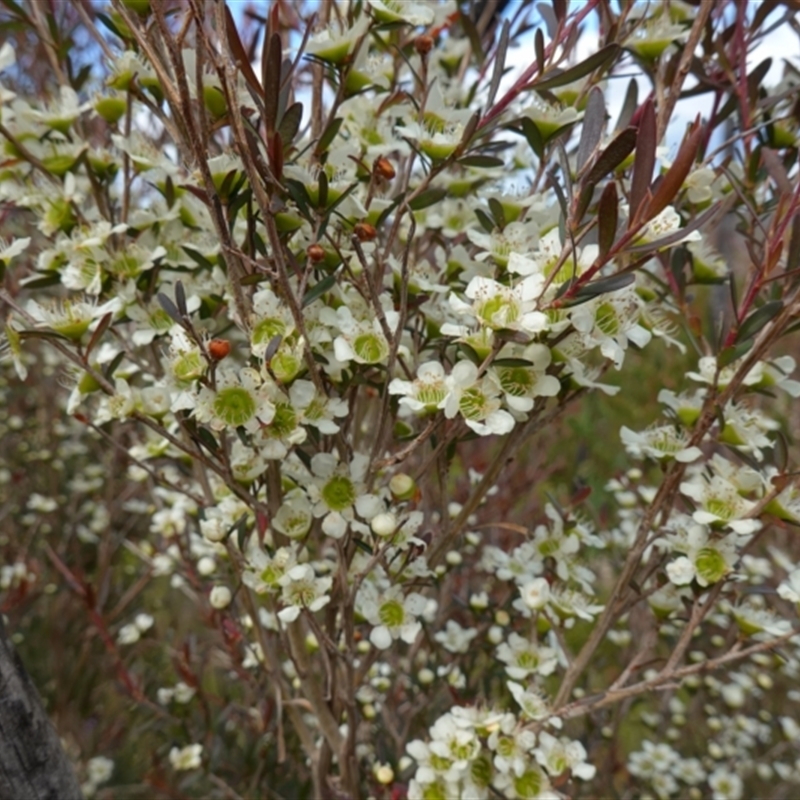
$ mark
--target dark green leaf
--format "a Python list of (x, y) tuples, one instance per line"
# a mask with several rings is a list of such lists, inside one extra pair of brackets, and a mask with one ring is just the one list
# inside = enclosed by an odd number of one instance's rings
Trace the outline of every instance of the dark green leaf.
[(183, 320), (179, 311), (171, 299), (166, 295), (162, 293), (158, 293), (157, 298), (160, 304), (163, 309), (173, 321), (179, 324), (183, 324)]
[(537, 28), (534, 39), (534, 48), (538, 69), (538, 73), (540, 77), (544, 74), (545, 66), (545, 57), (544, 38), (541, 29)]
[(624, 129), (628, 126), (638, 105), (638, 84), (635, 78), (631, 78), (629, 82), (623, 104), (615, 129), (617, 131)]
[(478, 168), (493, 168), (502, 167), (504, 163), (503, 159), (493, 156), (479, 154), (474, 155), (469, 155), (462, 158), (458, 159), (457, 163), (464, 166)]
[(318, 176), (318, 208), (323, 209), (327, 208), (328, 194), (328, 182), (327, 175), (324, 169), (319, 171)]
[(521, 122), (523, 134), (537, 157), (541, 160), (544, 152), (544, 143), (537, 127), (530, 118), (523, 118)]
[(185, 291), (184, 286), (180, 280), (175, 283), (175, 292), (176, 306), (183, 317), (187, 317), (188, 315)]
[(264, 49), (262, 53), (262, 75), (264, 103), (264, 121), (268, 139), (276, 129), (277, 124), (281, 76), (281, 64), (282, 48), (281, 39), (279, 33), (273, 33), (268, 42), (265, 42)]
[(546, 26), (548, 35), (551, 40), (556, 38), (556, 35), (558, 27), (558, 21), (553, 8), (549, 5), (543, 2), (538, 2), (536, 5), (536, 9)]
[(580, 139), (576, 159), (578, 175), (599, 143), (605, 129), (606, 119), (606, 108), (602, 90), (596, 86), (591, 89), (585, 111)]
[(208, 270), (213, 270), (213, 264), (207, 258), (197, 251), (187, 246), (183, 245), (181, 247), (187, 255), (201, 267)]
[(289, 147), (297, 134), (302, 119), (303, 109), (302, 103), (296, 102), (287, 109), (282, 118), (278, 128), (278, 132), (283, 142)]
[(535, 80), (531, 86), (536, 89), (549, 89), (565, 85), (584, 77), (614, 59), (620, 50), (619, 45), (612, 44), (603, 48), (577, 65), (561, 72), (547, 77), (543, 80)]
[(492, 361), (492, 367), (534, 367), (533, 363), (525, 359), (508, 357), (509, 358), (499, 358)]
[(302, 306), (305, 308), (330, 290), (336, 284), (336, 274), (334, 273), (325, 277), (314, 286), (309, 289), (303, 297)]
[(603, 259), (613, 245), (616, 235), (618, 220), (618, 196), (615, 182), (608, 182), (601, 196), (598, 207), (598, 258)]
[(784, 308), (784, 303), (779, 300), (774, 300), (766, 303), (751, 314), (742, 324), (737, 331), (736, 336), (736, 343), (756, 336), (758, 332)]
[(499, 200), (493, 197), (488, 199), (489, 207), (496, 226), (501, 230), (505, 227), (506, 223), (505, 213), (502, 205)]
[(509, 20), (505, 19), (502, 26), (499, 41), (495, 55), (495, 62), (487, 100), (485, 106), (489, 107), (493, 104), (501, 81), (504, 70), (509, 40), (510, 24)]
[(408, 205), (414, 211), (421, 210), (441, 201), (447, 195), (447, 189), (442, 187), (435, 187), (424, 191), (419, 195), (410, 201)]
[(90, 340), (86, 348), (85, 357), (87, 358), (109, 326), (113, 317), (113, 313), (106, 313), (101, 319), (99, 323), (93, 332)]
[(636, 131), (633, 127), (625, 129), (614, 138), (600, 154), (584, 180), (593, 183), (597, 183), (613, 171), (628, 157), (635, 147), (637, 135)]
[(717, 360), (718, 367), (722, 369), (733, 363), (743, 356), (752, 349), (754, 341), (750, 339), (741, 342), (732, 347), (727, 347), (719, 353)]
[[(637, 254), (665, 248), (682, 241), (688, 234), (702, 226), (718, 212), (720, 206), (716, 205), (708, 209), (701, 215), (692, 219), (688, 224), (672, 233), (657, 240), (650, 242), (626, 248), (626, 252)], [(735, 283), (731, 280), (731, 284)]]
[(252, 68), (249, 58), (240, 38), (231, 9), (226, 3), (224, 8), (225, 14), (226, 30), (229, 47), (229, 51), (251, 90), (258, 97), (262, 97), (262, 89)]
[(343, 121), (341, 117), (336, 117), (331, 122), (321, 136), (316, 148), (316, 153), (320, 155), (326, 152), (329, 147), (338, 133)]
[(212, 433), (204, 427), (198, 427), (196, 431), (196, 439), (209, 450), (213, 454), (219, 453), (219, 445)]
[(655, 162), (656, 140), (656, 121), (654, 107), (652, 99), (648, 98), (644, 105), (637, 135), (633, 172), (630, 191), (630, 212), (629, 227), (633, 227), (640, 219), (639, 211), (643, 210), (643, 204), (652, 180)]
[(113, 380), (114, 375), (117, 369), (126, 357), (125, 351), (121, 351), (103, 368), (103, 376), (109, 381)]
[(585, 302), (599, 296), (620, 290), (634, 283), (635, 281), (635, 275), (630, 272), (618, 274), (592, 282), (580, 288), (574, 296), (575, 304)]
[(363, 540), (357, 537), (353, 537), (352, 540), (357, 549), (361, 550), (370, 556), (374, 554), (373, 548), (369, 544)]
[(662, 210), (672, 203), (680, 190), (694, 163), (697, 152), (705, 132), (704, 128), (699, 122), (699, 116), (690, 130), (669, 170), (660, 180), (642, 217), (642, 221), (651, 219), (658, 215)]
[(494, 229), (494, 221), (482, 209), (474, 209), (474, 212), (481, 226), (487, 233), (491, 233)]
[(21, 280), (19, 283), (27, 289), (33, 289), (44, 288), (59, 284), (61, 280), (59, 272), (54, 272), (44, 274), (36, 273), (29, 278)]

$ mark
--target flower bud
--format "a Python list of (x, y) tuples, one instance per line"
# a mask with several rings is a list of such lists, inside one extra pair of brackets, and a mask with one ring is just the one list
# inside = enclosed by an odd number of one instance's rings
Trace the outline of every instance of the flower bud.
[(372, 530), (377, 536), (384, 537), (389, 537), (393, 535), (397, 529), (398, 524), (396, 516), (390, 512), (378, 513), (371, 521), (370, 526)]
[(379, 156), (375, 161), (373, 165), (373, 170), (374, 174), (388, 181), (392, 180), (396, 175), (396, 171), (390, 160), (383, 156)]
[(318, 263), (324, 260), (325, 256), (325, 251), (323, 247), (317, 243), (313, 243), (307, 248), (306, 253), (309, 260), (314, 263)]
[(232, 599), (232, 592), (225, 586), (218, 586), (213, 587), (209, 596), (209, 601), (212, 607), (219, 610), (226, 608), (230, 603)]
[(427, 34), (422, 34), (415, 39), (414, 44), (415, 51), (422, 57), (426, 56), (433, 49), (434, 43), (433, 37)]
[(354, 235), (362, 242), (368, 242), (374, 240), (377, 235), (377, 231), (371, 224), (364, 222), (355, 223), (354, 230)]
[(389, 483), (389, 488), (393, 496), (397, 500), (408, 500), (413, 498), (417, 488), (415, 481), (411, 476), (405, 473), (397, 473), (391, 479)]
[(231, 349), (231, 345), (227, 340), (214, 338), (208, 343), (207, 348), (209, 356), (215, 361), (220, 361), (227, 357)]

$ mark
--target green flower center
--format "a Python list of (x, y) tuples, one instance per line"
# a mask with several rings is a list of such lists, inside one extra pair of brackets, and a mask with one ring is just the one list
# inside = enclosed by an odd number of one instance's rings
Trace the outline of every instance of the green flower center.
[(715, 548), (706, 547), (699, 550), (695, 560), (695, 568), (698, 575), (703, 578), (706, 583), (710, 584), (715, 583), (724, 578), (728, 571), (727, 565), (723, 557)]
[(618, 334), (620, 330), (620, 322), (616, 310), (612, 304), (608, 303), (603, 303), (598, 308), (596, 314), (596, 325), (606, 336), (614, 336)]
[(377, 363), (384, 359), (388, 354), (388, 347), (384, 339), (380, 336), (374, 333), (365, 333), (357, 336), (353, 343), (353, 349), (357, 356), (363, 363), (372, 364)]
[(275, 413), (272, 421), (267, 429), (267, 433), (274, 438), (282, 438), (292, 433), (297, 428), (297, 416), (295, 411), (291, 405), (287, 403), (277, 403), (275, 407)]
[(480, 420), (486, 417), (490, 411), (488, 399), (480, 389), (472, 387), (463, 392), (459, 401), (459, 408), (464, 418), (472, 420)]
[(535, 375), (532, 371), (524, 367), (505, 367), (498, 370), (498, 375), (502, 389), (510, 395), (517, 397), (525, 397), (529, 395), (536, 383)]
[(389, 628), (396, 628), (400, 626), (405, 622), (406, 616), (404, 608), (401, 602), (393, 599), (385, 602), (380, 606), (379, 613), (379, 617), (383, 625)]
[(180, 356), (172, 363), (172, 374), (178, 381), (185, 382), (189, 382), (198, 378), (205, 373), (206, 363), (200, 354), (196, 352), (191, 352)]
[(514, 788), (518, 796), (526, 800), (536, 798), (541, 792), (544, 787), (544, 778), (542, 773), (538, 768), (533, 768), (528, 770), (514, 780)]
[(277, 318), (265, 318), (256, 324), (252, 332), (252, 341), (254, 345), (267, 344), (276, 336), (285, 336), (286, 330), (286, 326), (284, 322)]
[(227, 387), (218, 392), (213, 404), (213, 409), (216, 416), (228, 425), (238, 427), (245, 424), (252, 419), (256, 412), (257, 408), (256, 400), (249, 391), (242, 387)]
[(350, 479), (345, 476), (334, 476), (324, 486), (321, 493), (323, 499), (326, 504), (332, 511), (339, 512), (343, 511), (351, 507), (356, 499), (356, 492), (355, 487)]

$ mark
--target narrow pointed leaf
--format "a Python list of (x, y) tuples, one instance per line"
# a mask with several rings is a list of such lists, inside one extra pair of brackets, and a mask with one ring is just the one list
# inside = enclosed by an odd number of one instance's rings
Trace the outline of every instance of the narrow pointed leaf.
[(577, 155), (577, 169), (579, 174), (600, 141), (605, 128), (606, 118), (606, 108), (602, 90), (595, 86), (590, 92), (585, 111)]
[(579, 64), (542, 80), (533, 81), (532, 87), (538, 89), (549, 89), (565, 85), (588, 75), (612, 60), (619, 51), (619, 46), (614, 43), (603, 48)]
[(602, 259), (611, 248), (615, 240), (618, 222), (618, 198), (616, 184), (610, 181), (606, 186), (601, 196), (598, 209), (598, 242), (599, 258)]
[(630, 193), (630, 205), (631, 211), (629, 223), (630, 228), (640, 219), (637, 212), (641, 207), (652, 180), (655, 162), (656, 138), (656, 119), (652, 99), (648, 98), (642, 111), (640, 124), (638, 128), (634, 162)]
[(766, 303), (751, 314), (742, 324), (739, 328), (736, 334), (736, 342), (743, 341), (755, 337), (765, 325), (777, 315), (784, 307), (784, 303), (779, 300), (773, 300)]
[(615, 137), (599, 155), (584, 180), (591, 183), (597, 183), (617, 168), (628, 157), (635, 147), (637, 136), (635, 128), (630, 127), (625, 129)]
[(230, 6), (225, 5), (225, 9), (226, 31), (231, 53), (236, 63), (252, 92), (258, 97), (262, 96), (262, 88), (251, 65), (245, 49), (241, 41)]
[(699, 116), (682, 145), (673, 163), (665, 175), (661, 178), (645, 211), (642, 220), (647, 220), (655, 217), (675, 199), (691, 169), (695, 161), (696, 155), (705, 131), (704, 127), (699, 123)]

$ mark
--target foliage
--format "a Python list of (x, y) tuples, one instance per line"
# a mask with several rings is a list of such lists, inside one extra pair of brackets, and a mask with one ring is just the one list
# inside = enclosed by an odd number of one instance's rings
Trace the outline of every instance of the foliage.
[[(445, 2), (272, 3), (266, 19), (249, 9), (240, 20), (222, 3), (116, 0), (105, 10), (2, 3), (17, 38), (0, 48), (0, 200), (9, 239), (0, 245), (5, 316), (2, 440), (4, 468), (2, 604), (90, 795), (117, 797), (541, 798), (651, 795), (731, 798), (791, 792), (800, 779), (797, 724), (785, 712), (799, 668), (800, 551), (793, 540), (800, 513), (794, 442), (800, 382), (792, 378), (800, 283), (797, 70), (787, 62), (781, 84), (763, 87), (769, 64), (752, 64), (751, 51), (793, 14), (791, 2), (739, 3), (515, 3), (503, 20)], [(610, 119), (611, 87), (635, 70), (651, 84), (643, 100), (632, 78), (618, 117)], [(705, 111), (681, 131), (675, 111), (699, 97)], [(74, 42), (90, 38), (101, 62), (78, 63)], [(577, 56), (588, 22), (600, 32), (594, 53)], [(515, 48), (531, 49), (520, 74), (508, 66)], [(29, 56), (33, 46), (48, 59), (46, 75)]]

